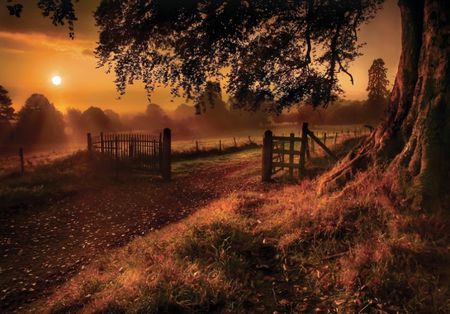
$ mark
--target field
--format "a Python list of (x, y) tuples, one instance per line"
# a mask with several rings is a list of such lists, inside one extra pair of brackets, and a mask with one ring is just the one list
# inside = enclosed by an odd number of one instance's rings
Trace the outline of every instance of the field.
[[(316, 188), (321, 173), (331, 165), (312, 158), (307, 165), (307, 169), (322, 165), (311, 177), (292, 183), (282, 174), (271, 183), (261, 183), (261, 150), (257, 148), (241, 152), (175, 162), (173, 166), (175, 180), (164, 184), (158, 178), (139, 175), (117, 179), (106, 175), (98, 163), (93, 170), (81, 153), (38, 167), (26, 177), (9, 177), (2, 181), (2, 188), (19, 186), (29, 190), (26, 199), (38, 191), (55, 193), (27, 206), (25, 215), (18, 215), (13, 208), (2, 212), (1, 232), (5, 236), (0, 244), (3, 254), (0, 259), (2, 312), (18, 310), (25, 313), (228, 312), (268, 313), (305, 312), (444, 313), (448, 307), (448, 239), (446, 233), (448, 222), (445, 217), (410, 211), (401, 195), (390, 188), (391, 178), (374, 170), (356, 177), (357, 185), (319, 197)], [(340, 157), (364, 138), (347, 139), (333, 148)]]
[[(189, 139), (177, 140), (175, 136), (172, 142), (172, 150), (175, 152), (191, 152), (196, 151), (197, 146), (200, 151), (207, 151), (223, 149), (224, 150), (231, 147), (240, 146), (250, 143), (262, 144), (262, 137), (265, 130), (253, 130), (220, 137), (200, 137), (197, 139)], [(24, 162), (25, 170), (30, 170), (37, 166), (47, 164), (57, 159), (66, 157), (78, 151), (86, 149), (86, 143), (82, 142), (77, 142), (49, 147), (42, 146), (30, 149), (24, 146)], [(326, 132), (330, 141), (333, 141), (328, 145), (334, 145), (334, 135), (338, 133), (337, 143), (347, 138), (355, 137), (355, 130), (360, 135), (368, 132), (362, 125), (338, 125), (336, 126), (316, 126), (311, 128), (321, 139)], [(8, 173), (20, 171), (20, 159), (18, 153), (18, 147), (11, 147), (7, 150), (0, 151), (0, 175), (4, 175)], [(301, 127), (297, 125), (280, 125), (272, 128), (274, 134), (287, 136), (291, 133), (298, 135), (301, 133)]]

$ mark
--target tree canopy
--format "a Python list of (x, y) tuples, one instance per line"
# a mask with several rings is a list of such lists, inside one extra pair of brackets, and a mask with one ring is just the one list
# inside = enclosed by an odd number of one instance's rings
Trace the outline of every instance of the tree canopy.
[(35, 144), (40, 142), (45, 143), (61, 142), (64, 138), (64, 123), (63, 116), (45, 96), (41, 94), (32, 94), (26, 101), (24, 105), (18, 113), (18, 120), (16, 126), (15, 135), (20, 142), (30, 144)]
[[(279, 112), (289, 105), (302, 101), (307, 101), (314, 105), (325, 105), (336, 98), (341, 91), (336, 74), (344, 71), (352, 81), (347, 65), (358, 56), (357, 29), (373, 16), (384, 0), (332, 0), (328, 1), (310, 0), (225, 0), (219, 1), (175, 0), (126, 1), (110, 0), (101, 2), (95, 13), (96, 23), (100, 30), (98, 46), (96, 52), (100, 65), (115, 72), (118, 92), (124, 93), (127, 85), (142, 79), (149, 96), (158, 85), (170, 86), (172, 94), (198, 100), (210, 81), (222, 83), (228, 94), (238, 100), (247, 97), (250, 91), (256, 100), (273, 99), (276, 105), (273, 109)], [(37, 1), (44, 14), (51, 17), (54, 24), (69, 23), (69, 31), (72, 36), (75, 18), (72, 1), (41, 0)], [(11, 12), (20, 14), (21, 10)]]
[(383, 59), (378, 58), (373, 61), (371, 66), (368, 71), (368, 84), (367, 88), (369, 101), (375, 101), (386, 98), (389, 92), (388, 89), (389, 81), (387, 78), (387, 68), (385, 67), (385, 63)]
[(12, 107), (12, 103), (11, 99), (8, 94), (8, 92), (4, 87), (0, 85), (0, 123), (6, 122), (6, 123), (13, 119), (15, 115), (14, 114), (14, 108)]

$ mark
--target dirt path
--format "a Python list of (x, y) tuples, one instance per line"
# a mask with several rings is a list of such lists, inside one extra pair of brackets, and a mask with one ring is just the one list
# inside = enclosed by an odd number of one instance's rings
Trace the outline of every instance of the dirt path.
[(172, 182), (163, 184), (160, 180), (135, 179), (120, 183), (113, 183), (104, 187), (58, 201), (49, 206), (33, 210), (23, 215), (0, 218), (0, 312), (13, 312), (21, 309), (21, 306), (47, 294), (83, 267), (110, 249), (126, 244), (135, 237), (183, 218), (212, 200), (235, 191), (251, 188), (258, 181), (260, 153), (254, 152), (249, 154), (236, 154), (233, 159), (222, 158), (213, 164), (187, 163), (178, 168), (184, 170), (176, 174)]

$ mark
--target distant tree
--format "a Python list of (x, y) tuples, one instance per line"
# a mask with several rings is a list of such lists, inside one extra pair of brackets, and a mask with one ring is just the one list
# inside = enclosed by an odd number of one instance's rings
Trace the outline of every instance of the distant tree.
[(171, 121), (166, 113), (158, 104), (150, 103), (146, 108), (145, 112), (137, 115), (132, 118), (130, 122), (130, 127), (135, 130), (148, 130), (156, 132), (160, 132), (164, 127), (170, 127)]
[(176, 120), (183, 120), (188, 119), (193, 117), (195, 113), (195, 107), (187, 105), (188, 104), (182, 103), (175, 109), (171, 115), (172, 118)]
[(389, 82), (387, 78), (387, 68), (385, 67), (385, 63), (383, 59), (379, 58), (374, 60), (371, 66), (368, 71), (368, 84), (367, 88), (369, 101), (372, 101), (380, 99), (386, 99), (389, 93), (388, 88)]
[(114, 131), (118, 131), (123, 129), (123, 126), (120, 115), (116, 112), (110, 109), (105, 109), (107, 110), (104, 110), (105, 115), (109, 118), (110, 122), (110, 128)]
[[(96, 52), (100, 65), (115, 69), (117, 89), (124, 94), (127, 85), (141, 78), (149, 94), (159, 85), (170, 85), (174, 94), (182, 92), (189, 98), (202, 93), (208, 80), (227, 80), (227, 94), (235, 96), (246, 90), (273, 95), (278, 110), (309, 99), (312, 105), (329, 104), (340, 90), (336, 73), (348, 73), (349, 63), (359, 56), (358, 32), (361, 25), (370, 20), (381, 6), (383, 0), (355, 0), (325, 1), (321, 0), (265, 1), (234, 0), (230, 1), (162, 0), (144, 1), (101, 1), (95, 13), (96, 22), (100, 31)], [(321, 188), (341, 186), (359, 170), (364, 170), (371, 164), (398, 174), (398, 183), (416, 192), (413, 198), (416, 203), (431, 208), (444, 208), (449, 187), (447, 183), (450, 170), (450, 121), (448, 110), (450, 71), (448, 44), (448, 27), (450, 19), (449, 0), (398, 1), (402, 23), (402, 49), (396, 79), (389, 99), (389, 111), (384, 122), (375, 130), (374, 135), (355, 153), (350, 155), (322, 180)], [(37, 2), (45, 15), (51, 17), (54, 24), (68, 23), (70, 29), (76, 19), (72, 1), (41, 0)], [(19, 5), (9, 5), (10, 13), (19, 17), (24, 1), (16, 0)]]
[(14, 116), (14, 109), (12, 106), (12, 102), (9, 96), (8, 97), (8, 92), (4, 87), (0, 85), (0, 122), (1, 124), (5, 123), (9, 123), (10, 120), (13, 120)]
[(238, 97), (231, 97), (228, 102), (234, 124), (243, 129), (249, 129), (262, 127), (269, 124), (270, 113), (273, 111), (274, 106), (273, 99), (267, 95), (256, 94), (250, 91), (246, 91), (245, 94)]
[(91, 132), (96, 133), (104, 131), (111, 131), (111, 122), (109, 118), (101, 108), (91, 106), (86, 110), (82, 113), (81, 118), (82, 118), (83, 130), (86, 132)]
[(387, 106), (387, 98), (389, 93), (388, 88), (389, 82), (387, 78), (387, 68), (385, 67), (385, 63), (383, 59), (379, 58), (374, 60), (371, 66), (368, 71), (368, 84), (367, 88), (368, 94), (368, 98), (366, 106), (368, 121), (366, 122), (379, 122)]
[(155, 130), (160, 130), (164, 128), (169, 126), (170, 122), (170, 119), (164, 110), (159, 105), (152, 103), (150, 103), (147, 107), (145, 113), (148, 120), (149, 126), (148, 124), (148, 129)]
[(222, 90), (220, 84), (216, 82), (208, 82), (203, 93), (200, 94), (195, 105), (197, 114), (201, 114), (196, 119), (197, 123), (201, 125), (200, 128), (206, 132), (210, 132), (219, 130), (222, 132), (233, 125), (232, 115), (230, 113), (225, 102), (222, 97)]
[(18, 119), (15, 130), (15, 137), (19, 142), (29, 144), (36, 144), (41, 143), (45, 144), (50, 143), (60, 142), (65, 139), (64, 128), (65, 126), (63, 116), (45, 96), (40, 94), (32, 94), (26, 101), (24, 105), (18, 113)]
[(199, 95), (195, 104), (196, 114), (200, 114), (206, 112), (207, 107), (213, 108), (217, 105), (224, 108), (225, 103), (222, 100), (222, 92), (220, 84), (221, 83), (208, 81), (206, 84), (205, 90)]
[(67, 125), (69, 130), (69, 134), (76, 136), (81, 136), (85, 131), (84, 125), (83, 123), (82, 112), (78, 109), (73, 108), (69, 108), (67, 111), (66, 117)]

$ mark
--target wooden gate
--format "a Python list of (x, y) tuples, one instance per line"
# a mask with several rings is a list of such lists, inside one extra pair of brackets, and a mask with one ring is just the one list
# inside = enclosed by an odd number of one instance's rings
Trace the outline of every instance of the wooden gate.
[(301, 137), (296, 137), (292, 132), (289, 137), (283, 136), (274, 136), (270, 130), (267, 130), (264, 135), (263, 145), (262, 166), (262, 180), (266, 182), (270, 181), (272, 175), (286, 168), (289, 170), (289, 178), (293, 180), (295, 168), (297, 169), (299, 178), (305, 173), (305, 167), (306, 157), (309, 153), (308, 142), (308, 137), (319, 145), (333, 160), (337, 160), (336, 156), (331, 151), (328, 147), (317, 138), (313, 132), (308, 129), (308, 123), (303, 123)]
[(87, 145), (89, 153), (96, 153), (115, 161), (116, 165), (139, 165), (150, 172), (160, 173), (165, 180), (170, 180), (171, 172), (171, 130), (166, 128), (158, 138), (148, 134), (105, 133), (101, 132), (98, 136), (92, 136), (90, 132), (87, 135)]

